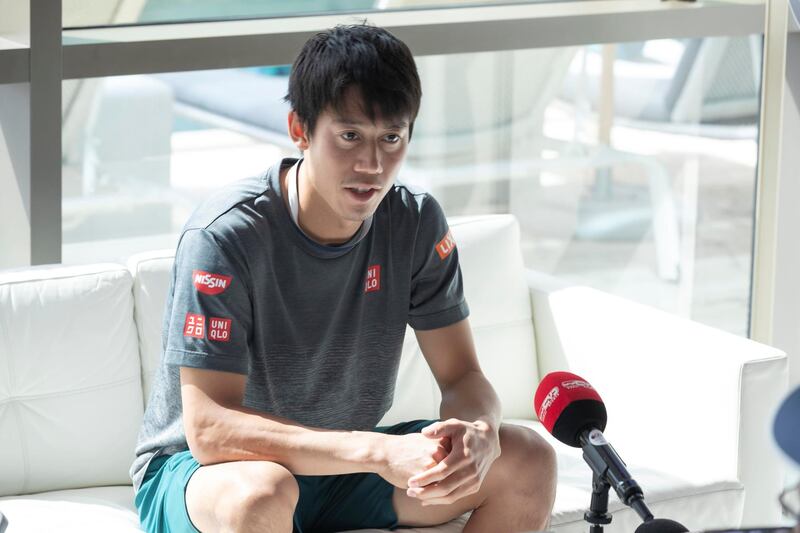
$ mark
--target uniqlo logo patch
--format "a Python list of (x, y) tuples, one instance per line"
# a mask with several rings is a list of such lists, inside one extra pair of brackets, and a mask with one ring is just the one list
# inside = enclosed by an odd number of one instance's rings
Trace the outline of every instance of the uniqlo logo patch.
[(210, 341), (225, 342), (230, 341), (231, 327), (231, 319), (212, 317), (209, 320), (208, 337)]
[(437, 244), (435, 248), (441, 260), (446, 259), (452, 252), (456, 247), (456, 243), (449, 229), (444, 238)]
[(184, 328), (184, 337), (204, 338), (206, 320), (204, 315), (189, 313), (187, 313)]
[(192, 278), (194, 285), (199, 292), (209, 295), (216, 295), (225, 291), (231, 283), (232, 277), (198, 270), (193, 270), (192, 274)]
[(380, 290), (381, 284), (380, 275), (381, 269), (380, 265), (374, 265), (369, 267), (367, 273), (367, 277), (365, 287), (365, 293), (373, 292)]

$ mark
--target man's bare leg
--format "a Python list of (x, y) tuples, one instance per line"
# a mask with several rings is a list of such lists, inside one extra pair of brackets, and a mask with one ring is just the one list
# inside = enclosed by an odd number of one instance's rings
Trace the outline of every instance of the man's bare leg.
[(464, 529), (464, 533), (513, 533), (543, 530), (547, 529), (555, 497), (556, 475), (555, 453), (550, 445), (532, 430), (519, 426), (503, 424), (500, 431), (501, 455), (492, 466), (479, 491), (449, 505), (438, 505), (422, 506), (420, 499), (408, 497), (404, 489), (396, 489), (393, 500), (400, 524), (410, 526), (425, 526), (444, 523), (469, 511), (474, 510)]
[(293, 515), (299, 496), (299, 487), (292, 473), (282, 466), (275, 463), (264, 461), (239, 461), (201, 467), (192, 476), (188, 483), (186, 491), (186, 505), (191, 520), (202, 533), (232, 533), (249, 532), (270, 533), (291, 533), (293, 528)]

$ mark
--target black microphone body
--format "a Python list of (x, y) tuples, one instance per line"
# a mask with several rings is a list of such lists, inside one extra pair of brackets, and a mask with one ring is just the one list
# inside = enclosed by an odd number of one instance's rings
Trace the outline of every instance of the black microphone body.
[(625, 464), (614, 449), (605, 438), (602, 432), (598, 429), (586, 429), (580, 433), (580, 443), (583, 450), (583, 457), (598, 478), (608, 483), (615, 491), (622, 502), (626, 505), (634, 509), (644, 522), (653, 521), (653, 515), (645, 504), (642, 489), (629, 473)]

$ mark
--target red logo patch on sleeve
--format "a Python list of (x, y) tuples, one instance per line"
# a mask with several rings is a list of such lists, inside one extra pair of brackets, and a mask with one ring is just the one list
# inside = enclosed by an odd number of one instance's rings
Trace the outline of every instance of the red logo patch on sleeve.
[(209, 340), (220, 342), (226, 342), (230, 341), (231, 327), (231, 319), (212, 317), (209, 320), (209, 329), (208, 336)]
[(441, 260), (446, 259), (452, 252), (456, 247), (456, 243), (449, 229), (445, 236), (435, 247), (436, 250)]
[(368, 267), (367, 276), (365, 287), (365, 293), (373, 292), (380, 290), (381, 284), (380, 275), (381, 269), (380, 265), (373, 265)]
[(192, 275), (193, 284), (199, 292), (209, 295), (216, 295), (225, 291), (229, 286), (232, 280), (232, 277), (219, 274), (211, 273), (199, 270), (193, 270)]
[(204, 338), (205, 328), (205, 316), (199, 314), (187, 313), (184, 328), (184, 337)]

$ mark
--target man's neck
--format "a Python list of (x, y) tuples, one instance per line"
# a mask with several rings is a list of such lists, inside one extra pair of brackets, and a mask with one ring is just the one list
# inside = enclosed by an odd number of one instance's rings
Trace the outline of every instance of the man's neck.
[[(362, 222), (343, 220), (336, 215), (319, 195), (315, 195), (312, 187), (305, 173), (308, 169), (308, 165), (300, 165), (297, 182), (298, 204), (298, 214), (297, 223), (301, 230), (310, 238), (319, 244), (328, 245), (336, 245), (348, 242), (360, 229)], [(288, 195), (288, 188), (289, 180), (295, 180), (295, 166), (281, 169), (280, 182), (285, 205), (289, 210)]]

